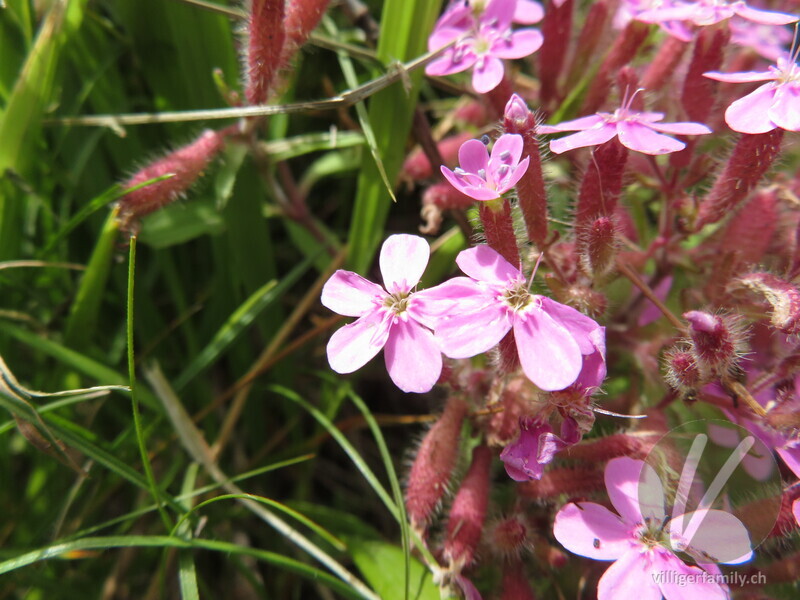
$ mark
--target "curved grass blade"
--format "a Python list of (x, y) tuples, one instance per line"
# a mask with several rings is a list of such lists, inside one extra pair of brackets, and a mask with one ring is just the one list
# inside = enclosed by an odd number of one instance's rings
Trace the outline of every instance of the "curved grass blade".
[[(249, 556), (291, 572), (296, 573), (314, 582), (321, 583), (346, 598), (359, 599), (365, 597), (352, 587), (327, 573), (288, 557), (275, 553), (222, 541), (198, 539), (188, 540), (166, 536), (110, 536), (108, 537), (92, 537), (56, 544), (26, 553), (0, 563), (0, 574), (7, 573), (41, 561), (53, 559), (71, 552), (91, 550), (105, 550), (113, 548), (149, 547), (154, 548), (201, 549), (222, 553)], [(373, 594), (368, 597), (381, 600)]]
[(364, 477), (393, 516), (399, 520), (399, 514), (398, 507), (375, 475), (355, 448), (329, 418), (318, 409), (302, 398), (294, 391), (279, 385), (269, 385), (268, 389), (300, 405), (314, 417), (336, 441), (342, 448)]

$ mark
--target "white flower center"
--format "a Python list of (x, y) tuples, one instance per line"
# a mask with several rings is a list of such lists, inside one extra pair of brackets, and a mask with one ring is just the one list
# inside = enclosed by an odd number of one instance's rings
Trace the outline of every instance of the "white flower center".
[(519, 281), (511, 287), (504, 290), (502, 294), (502, 299), (513, 311), (518, 313), (525, 312), (534, 302), (534, 295), (529, 292), (526, 287), (524, 281)]
[(396, 293), (387, 296), (384, 300), (383, 305), (397, 316), (403, 316), (409, 306), (410, 302), (409, 293), (396, 292)]

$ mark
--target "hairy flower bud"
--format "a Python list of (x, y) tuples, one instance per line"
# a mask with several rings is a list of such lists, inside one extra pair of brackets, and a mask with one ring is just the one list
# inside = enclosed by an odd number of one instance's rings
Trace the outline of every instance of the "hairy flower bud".
[(463, 420), (467, 412), (467, 405), (460, 398), (450, 397), (441, 416), (424, 437), (410, 470), (406, 493), (406, 507), (412, 526), (423, 531), (446, 492), (455, 467), (458, 454), (460, 433)]
[(519, 557), (530, 543), (529, 537), (531, 527), (524, 515), (519, 513), (501, 519), (491, 527), (487, 539), (489, 545), (493, 552), (503, 558)]
[(736, 319), (729, 316), (717, 315), (702, 311), (689, 311), (682, 316), (689, 322), (689, 334), (693, 343), (693, 354), (701, 373), (717, 376), (723, 376), (734, 366), (741, 353), (744, 342), (743, 332)]
[(286, 3), (284, 25), (286, 38), (281, 53), (279, 64), (281, 68), (285, 67), (297, 51), (306, 41), (311, 33), (319, 23), (325, 11), (330, 0), (293, 0)]
[(524, 219), (529, 240), (540, 246), (545, 245), (548, 234), (548, 215), (547, 198), (538, 143), (535, 132), (536, 126), (536, 119), (534, 114), (518, 94), (513, 94), (506, 105), (504, 113), (504, 128), (507, 133), (518, 134), (523, 137), (523, 150), (522, 155), (531, 158), (527, 170), (517, 184), (517, 192), (520, 208)]
[(579, 246), (586, 250), (581, 256), (581, 265), (586, 273), (595, 277), (599, 277), (609, 272), (613, 268), (617, 249), (616, 230), (615, 224), (612, 218), (607, 216), (600, 216), (592, 222), (586, 230), (582, 232), (586, 239)]
[(456, 189), (448, 182), (438, 182), (430, 186), (423, 192), (422, 201), (421, 217), (426, 223), (420, 227), (421, 234), (434, 235), (440, 230), (444, 211), (453, 209), (457, 210), (467, 208), (473, 204), (475, 200)]
[(684, 393), (693, 393), (706, 382), (700, 371), (694, 356), (688, 349), (675, 348), (666, 353), (665, 360), (666, 370), (665, 379), (672, 388)]
[(122, 230), (126, 230), (133, 226), (142, 217), (180, 198), (203, 173), (205, 169), (223, 146), (227, 130), (219, 131), (205, 130), (197, 139), (188, 145), (180, 148), (140, 170), (123, 185), (126, 190), (151, 180), (168, 175), (172, 176), (129, 193), (122, 197), (119, 202), (119, 217)]
[(772, 325), (785, 334), (793, 334), (800, 333), (800, 292), (795, 285), (777, 276), (763, 272), (755, 272), (740, 278), (732, 285), (735, 287), (740, 285), (751, 291), (756, 293), (763, 297), (772, 309), (770, 320)]
[(458, 571), (472, 563), (482, 536), (488, 506), (489, 494), (490, 472), (492, 453), (488, 446), (480, 445), (473, 450), (472, 461), (453, 502), (448, 519), (446, 539), (444, 547), (444, 555), (453, 570)]
[(573, 0), (567, 0), (562, 3), (551, 3), (546, 11), (541, 27), (543, 38), (543, 43), (538, 53), (538, 70), (540, 85), (540, 96), (543, 104), (548, 105), (557, 95), (557, 82), (566, 57), (569, 53), (570, 35), (572, 24)]

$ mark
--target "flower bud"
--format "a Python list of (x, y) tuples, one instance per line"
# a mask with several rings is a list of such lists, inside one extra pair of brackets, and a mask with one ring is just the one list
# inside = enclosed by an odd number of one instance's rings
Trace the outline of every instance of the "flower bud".
[(566, 57), (569, 53), (572, 22), (573, 4), (572, 0), (567, 0), (559, 5), (555, 2), (549, 5), (541, 25), (541, 30), (543, 37), (543, 43), (537, 54), (538, 58), (538, 72), (540, 84), (540, 95), (542, 104), (548, 105), (557, 95), (557, 82)]
[(294, 0), (286, 3), (284, 24), (286, 35), (279, 62), (280, 68), (287, 66), (292, 57), (306, 41), (311, 33), (319, 23), (327, 7), (329, 0)]
[(582, 234), (586, 237), (581, 246), (586, 250), (581, 256), (581, 265), (586, 273), (596, 278), (608, 273), (613, 268), (617, 249), (616, 228), (613, 219), (607, 216), (601, 216), (594, 220)]
[(518, 513), (502, 519), (493, 525), (488, 535), (488, 544), (494, 552), (503, 558), (519, 557), (529, 544), (530, 525), (524, 515)]
[(222, 148), (227, 130), (219, 131), (205, 130), (194, 142), (177, 150), (141, 169), (122, 186), (127, 189), (166, 175), (172, 176), (129, 193), (122, 197), (119, 202), (119, 218), (122, 230), (126, 230), (133, 226), (138, 219), (176, 200), (183, 195), (200, 176), (211, 161)]
[(725, 375), (734, 366), (743, 349), (744, 341), (744, 333), (736, 318), (729, 316), (717, 315), (702, 311), (690, 311), (682, 315), (690, 324), (689, 332), (693, 345), (693, 353), (701, 373), (717, 376)]
[(474, 199), (462, 193), (447, 182), (439, 182), (431, 185), (423, 192), (422, 201), (421, 217), (426, 223), (420, 227), (421, 234), (434, 235), (439, 232), (443, 218), (443, 212), (452, 209), (458, 210), (467, 208), (475, 203)]
[(776, 328), (783, 333), (790, 335), (800, 333), (800, 292), (795, 285), (770, 273), (760, 272), (755, 272), (740, 278), (733, 285), (740, 285), (751, 291), (761, 295), (772, 308), (770, 319), (772, 326)]
[(410, 470), (406, 493), (406, 508), (413, 527), (423, 531), (446, 492), (455, 467), (459, 448), (459, 441), (462, 423), (467, 411), (467, 405), (459, 398), (451, 397), (448, 401), (442, 415), (424, 437)]
[(684, 393), (693, 393), (706, 382), (701, 374), (694, 356), (689, 350), (677, 348), (674, 348), (666, 354), (665, 358), (666, 370), (665, 379), (672, 388)]
[(651, 437), (647, 437), (626, 433), (619, 433), (585, 441), (572, 447), (565, 452), (565, 458), (601, 462), (605, 462), (617, 457), (624, 456), (642, 460), (646, 457), (654, 445), (656, 440)]
[(473, 451), (472, 462), (453, 501), (448, 520), (444, 554), (452, 570), (459, 571), (473, 562), (482, 534), (488, 506), (490, 475), (492, 452), (486, 445), (479, 445)]

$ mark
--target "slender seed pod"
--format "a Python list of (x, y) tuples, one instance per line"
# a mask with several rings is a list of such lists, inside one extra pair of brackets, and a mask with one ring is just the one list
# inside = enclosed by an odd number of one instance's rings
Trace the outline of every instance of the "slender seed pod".
[(642, 87), (650, 91), (657, 91), (665, 88), (668, 84), (673, 73), (680, 62), (689, 44), (672, 36), (668, 36), (661, 45), (657, 53), (643, 74), (641, 83)]
[(488, 506), (490, 475), (492, 452), (486, 445), (480, 445), (473, 450), (472, 461), (452, 505), (448, 520), (444, 556), (453, 571), (459, 571), (473, 562), (482, 536)]
[(460, 435), (462, 423), (467, 413), (467, 406), (460, 398), (450, 397), (440, 418), (426, 434), (418, 450), (409, 474), (406, 495), (406, 508), (413, 527), (422, 531), (430, 520), (447, 491), (457, 461)]
[(257, 105), (266, 103), (276, 75), (279, 69), (286, 36), (284, 26), (285, 0), (251, 0), (251, 8), (248, 25), (248, 32), (249, 42), (247, 54), (247, 74), (246, 97), (250, 105)]
[(306, 41), (310, 34), (319, 23), (328, 5), (330, 0), (292, 0), (286, 3), (284, 24), (285, 32), (285, 38), (279, 63), (281, 69), (286, 67), (291, 59), (297, 51)]
[(528, 169), (517, 184), (517, 192), (520, 208), (524, 219), (529, 240), (541, 247), (546, 243), (548, 232), (548, 214), (547, 199), (538, 142), (536, 135), (536, 119), (533, 113), (519, 95), (513, 94), (506, 105), (504, 112), (504, 128), (507, 133), (518, 134), (523, 137), (523, 150), (522, 155), (530, 158)]
[(596, 55), (598, 45), (606, 29), (606, 22), (610, 13), (608, 0), (598, 0), (590, 4), (584, 24), (578, 37), (580, 41), (568, 70), (568, 74), (565, 85), (566, 90), (573, 88), (585, 75), (589, 61)]
[(780, 153), (784, 130), (777, 128), (769, 132), (761, 134), (743, 134), (739, 139), (722, 171), (718, 176), (709, 192), (700, 202), (698, 213), (694, 228), (699, 231), (703, 226), (716, 222), (737, 209), (755, 187)]
[(572, 27), (573, 0), (566, 0), (559, 6), (552, 2), (549, 3), (541, 27), (543, 38), (542, 46), (537, 53), (538, 59), (538, 72), (540, 84), (540, 96), (542, 104), (549, 105), (557, 94), (557, 82), (569, 50), (570, 40), (570, 34)]
[(517, 488), (522, 496), (533, 499), (553, 499), (562, 495), (571, 496), (579, 495), (583, 496), (603, 489), (605, 485), (603, 471), (588, 467), (578, 467), (574, 468), (559, 468), (546, 471), (540, 480), (532, 480), (520, 483)]
[(206, 129), (198, 138), (191, 143), (178, 149), (155, 161), (134, 174), (122, 187), (128, 189), (154, 179), (168, 175), (173, 175), (167, 179), (151, 184), (129, 193), (119, 200), (119, 217), (122, 231), (135, 227), (140, 218), (159, 209), (183, 196), (190, 187), (202, 176), (205, 169), (222, 148), (226, 136), (229, 130), (215, 131)]

